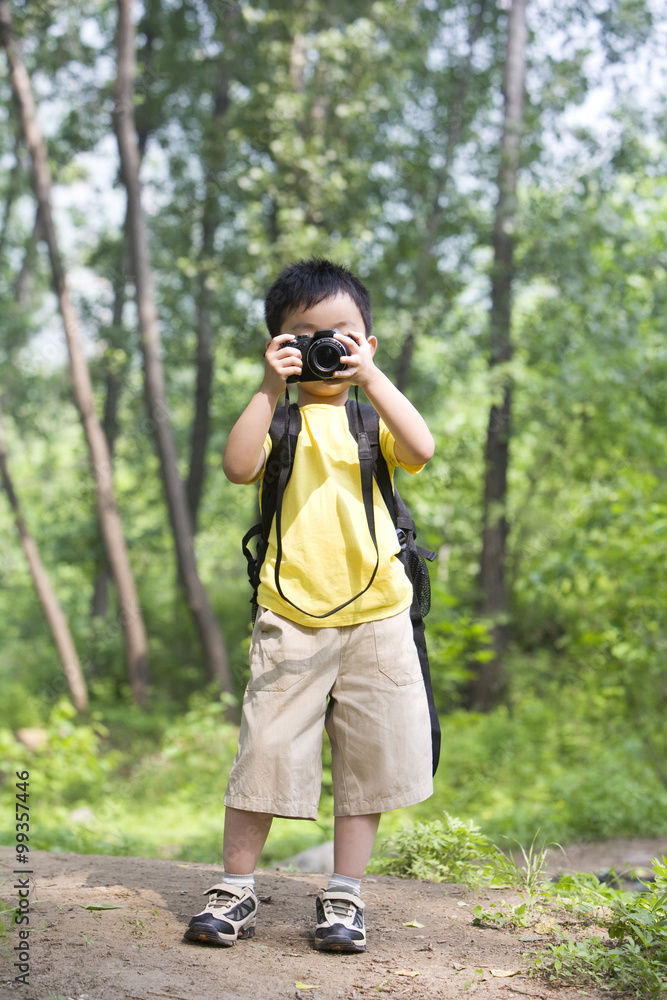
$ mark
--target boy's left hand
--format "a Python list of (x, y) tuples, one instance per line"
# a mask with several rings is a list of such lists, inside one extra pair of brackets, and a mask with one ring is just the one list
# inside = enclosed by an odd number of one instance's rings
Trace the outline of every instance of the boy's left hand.
[(362, 387), (369, 381), (377, 370), (373, 361), (373, 356), (378, 343), (374, 336), (367, 337), (362, 333), (355, 331), (349, 331), (345, 333), (339, 332), (335, 334), (335, 338), (345, 345), (349, 352), (349, 356), (343, 356), (339, 361), (345, 365), (345, 371), (336, 372), (334, 377), (338, 379), (344, 379)]

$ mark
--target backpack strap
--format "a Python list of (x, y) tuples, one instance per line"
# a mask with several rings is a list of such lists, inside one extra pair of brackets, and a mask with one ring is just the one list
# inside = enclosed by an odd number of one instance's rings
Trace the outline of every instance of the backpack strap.
[(385, 458), (381, 450), (379, 440), (379, 415), (371, 404), (359, 402), (357, 389), (355, 385), (355, 400), (348, 399), (345, 404), (350, 432), (357, 442), (360, 432), (365, 432), (369, 440), (373, 458), (373, 472), (387, 510), (395, 524), (395, 516), (392, 484)]
[[(282, 488), (283, 493), (291, 474), (296, 445), (301, 426), (301, 414), (297, 405), (288, 403), (274, 411), (269, 431), (272, 447), (268, 457), (262, 480), (260, 495), (260, 521), (250, 528), (242, 540), (242, 551), (246, 558), (248, 575), (252, 590), (251, 603), (253, 624), (257, 613), (257, 593), (260, 582), (260, 574), (265, 557), (271, 528), (276, 508), (276, 503), (281, 473), (285, 476)], [(250, 544), (253, 538), (257, 538), (256, 555), (251, 551)]]
[(354, 401), (349, 399), (346, 403), (350, 431), (355, 438), (362, 424), (370, 439), (374, 457), (375, 477), (385, 505), (394, 523), (401, 548), (400, 559), (413, 587), (413, 598), (410, 611), (414, 640), (419, 659), (429, 709), (432, 751), (432, 769), (435, 776), (439, 761), (441, 746), (441, 730), (434, 698), (426, 643), (424, 618), (430, 608), (430, 588), (427, 570), (423, 560), (433, 561), (436, 557), (435, 553), (416, 545), (416, 527), (407, 507), (392, 483), (387, 464), (379, 443), (379, 416), (373, 405), (360, 403), (357, 397)]
[[(360, 403), (357, 398), (346, 402), (349, 426), (352, 436), (356, 438), (361, 424), (370, 438), (373, 455), (375, 479), (386, 507), (394, 523), (402, 550), (412, 544), (417, 535), (415, 523), (406, 505), (393, 485), (386, 461), (379, 444), (379, 415), (371, 404)], [(415, 544), (414, 548), (421, 557), (433, 562), (436, 557), (436, 553)]]

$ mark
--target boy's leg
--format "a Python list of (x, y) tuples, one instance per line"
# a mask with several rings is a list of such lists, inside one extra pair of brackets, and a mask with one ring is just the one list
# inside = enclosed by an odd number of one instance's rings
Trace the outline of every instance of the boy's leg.
[(254, 872), (272, 823), (272, 815), (234, 809), (226, 807), (223, 849), (224, 870), (220, 881), (206, 891), (208, 901), (205, 909), (191, 919), (184, 935), (186, 940), (229, 947), (241, 938), (254, 936), (258, 902), (254, 890)]
[(370, 858), (376, 836), (381, 814), (370, 814), (368, 815), (342, 816), (335, 817), (334, 826), (334, 873), (354, 879), (361, 879)]
[(237, 809), (227, 806), (225, 812), (223, 847), (223, 862), (225, 873), (236, 875), (248, 875), (254, 872), (271, 827), (273, 816), (270, 814), (258, 813)]
[(322, 951), (362, 952), (367, 948), (363, 914), (364, 905), (360, 893), (360, 882), (370, 857), (379, 824), (380, 813), (336, 817), (334, 827), (334, 871), (326, 891), (319, 894), (316, 905), (317, 913), (317, 924), (314, 947)]

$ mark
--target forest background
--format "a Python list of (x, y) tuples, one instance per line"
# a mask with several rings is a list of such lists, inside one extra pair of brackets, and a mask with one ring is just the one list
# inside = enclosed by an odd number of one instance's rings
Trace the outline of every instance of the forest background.
[[(239, 540), (255, 518), (256, 492), (226, 483), (220, 465), (225, 436), (262, 376), (264, 292), (282, 265), (301, 256), (328, 255), (357, 271), (371, 291), (379, 347), (376, 360), (425, 415), (436, 439), (436, 455), (422, 475), (399, 482), (425, 545), (436, 551), (427, 634), (444, 747), (432, 800), (385, 818), (383, 831), (448, 812), (479, 823), (490, 836), (567, 841), (665, 833), (667, 810), (665, 495), (667, 224), (666, 20), (656, 0), (530, 0), (524, 39), (522, 0), (416, 0), (260, 2), (2, 0), (0, 132), (0, 374), (2, 493), (0, 497), (0, 744), (5, 795), (14, 797), (14, 770), (30, 770), (34, 810), (30, 841), (35, 848), (152, 855), (220, 862), (225, 775), (235, 752), (250, 630), (249, 588)], [(264, 857), (265, 864), (330, 836), (330, 779), (325, 768), (322, 815), (318, 824), (275, 823)]]

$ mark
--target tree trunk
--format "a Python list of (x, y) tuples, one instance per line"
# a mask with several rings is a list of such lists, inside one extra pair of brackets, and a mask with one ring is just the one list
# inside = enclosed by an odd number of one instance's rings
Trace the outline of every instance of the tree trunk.
[(168, 412), (161, 354), (161, 343), (152, 272), (150, 264), (147, 226), (142, 204), (139, 174), (139, 155), (133, 110), (133, 85), (135, 70), (135, 30), (131, 15), (131, 0), (118, 0), (118, 74), (115, 97), (114, 126), (118, 143), (123, 181), (127, 191), (130, 247), (132, 259), (144, 370), (146, 400), (153, 428), (178, 562), (179, 573), (202, 643), (211, 677), (227, 692), (232, 692), (231, 675), (221, 631), (214, 615), (198, 573), (191, 522), (184, 485), (179, 475), (176, 450)]
[[(508, 628), (507, 620), (508, 602), (505, 569), (508, 526), (506, 513), (512, 391), (511, 379), (506, 375), (503, 381), (502, 402), (491, 406), (486, 439), (482, 543), (479, 577), (479, 615), (490, 619), (493, 656), (485, 663), (476, 665), (476, 675), (471, 686), (471, 707), (486, 712), (502, 698), (505, 684), (503, 660), (507, 644)], [(490, 322), (490, 368), (505, 364), (512, 359), (511, 323), (511, 294), (514, 271), (513, 256), (517, 182), (523, 115), (527, 31), (526, 18), (526, 0), (512, 0), (508, 23), (507, 52), (504, 79), (504, 121), (496, 208), (493, 235), (494, 260), (492, 270)]]
[[(116, 440), (118, 433), (118, 409), (123, 385), (123, 381), (113, 359), (105, 375), (105, 385), (106, 393), (102, 426), (109, 450), (110, 460), (113, 461)], [(109, 585), (112, 579), (108, 558), (104, 552), (98, 561), (91, 602), (91, 617), (107, 618), (109, 605)], [(122, 327), (122, 320), (125, 301), (126, 272), (125, 259), (125, 238), (119, 257), (118, 269), (114, 269), (112, 328), (113, 334)], [(116, 348), (116, 335), (112, 339), (112, 346)], [(127, 221), (124, 232), (127, 230)]]
[(27, 530), (16, 493), (9, 473), (2, 421), (2, 415), (0, 411), (0, 482), (8, 497), (20, 539), (37, 593), (43, 608), (59, 654), (74, 706), (79, 713), (87, 712), (89, 706), (87, 688), (67, 621), (40, 557), (36, 544)]
[[(229, 90), (230, 74), (226, 55), (223, 55), (217, 78), (210, 147), (206, 142), (202, 157), (206, 179), (206, 193), (203, 207), (201, 251), (198, 278), (196, 383), (195, 408), (190, 441), (190, 460), (186, 491), (194, 534), (197, 530), (198, 515), (205, 479), (205, 465), (210, 429), (210, 405), (213, 371), (211, 305), (211, 292), (208, 281), (209, 271), (214, 254), (214, 242), (219, 220), (218, 202), (220, 190), (217, 180), (222, 150), (222, 122), (229, 107)], [(237, 13), (232, 7), (226, 17), (227, 21)]]
[(48, 249), (54, 285), (64, 325), (70, 361), (73, 393), (81, 418), (94, 472), (99, 514), (107, 552), (118, 591), (132, 693), (137, 703), (145, 708), (148, 682), (148, 656), (146, 635), (115, 497), (109, 452), (103, 430), (97, 416), (91, 380), (79, 334), (79, 317), (70, 299), (51, 209), (51, 178), (47, 160), (46, 145), (36, 119), (35, 106), (29, 78), (18, 52), (12, 29), (11, 13), (8, 0), (0, 0), (0, 37), (7, 52), (12, 84), (21, 115), (22, 124), (33, 165), (33, 185), (39, 205), (41, 226)]
[[(195, 408), (190, 441), (190, 459), (186, 490), (187, 502), (191, 520), (193, 533), (197, 533), (199, 508), (203, 492), (206, 468), (206, 458), (210, 429), (210, 406), (213, 371), (212, 341), (213, 335), (210, 311), (210, 291), (207, 284), (208, 276), (206, 268), (202, 266), (198, 274), (197, 329), (197, 339)], [(212, 227), (205, 222), (203, 223), (204, 239), (208, 242), (207, 233)]]

